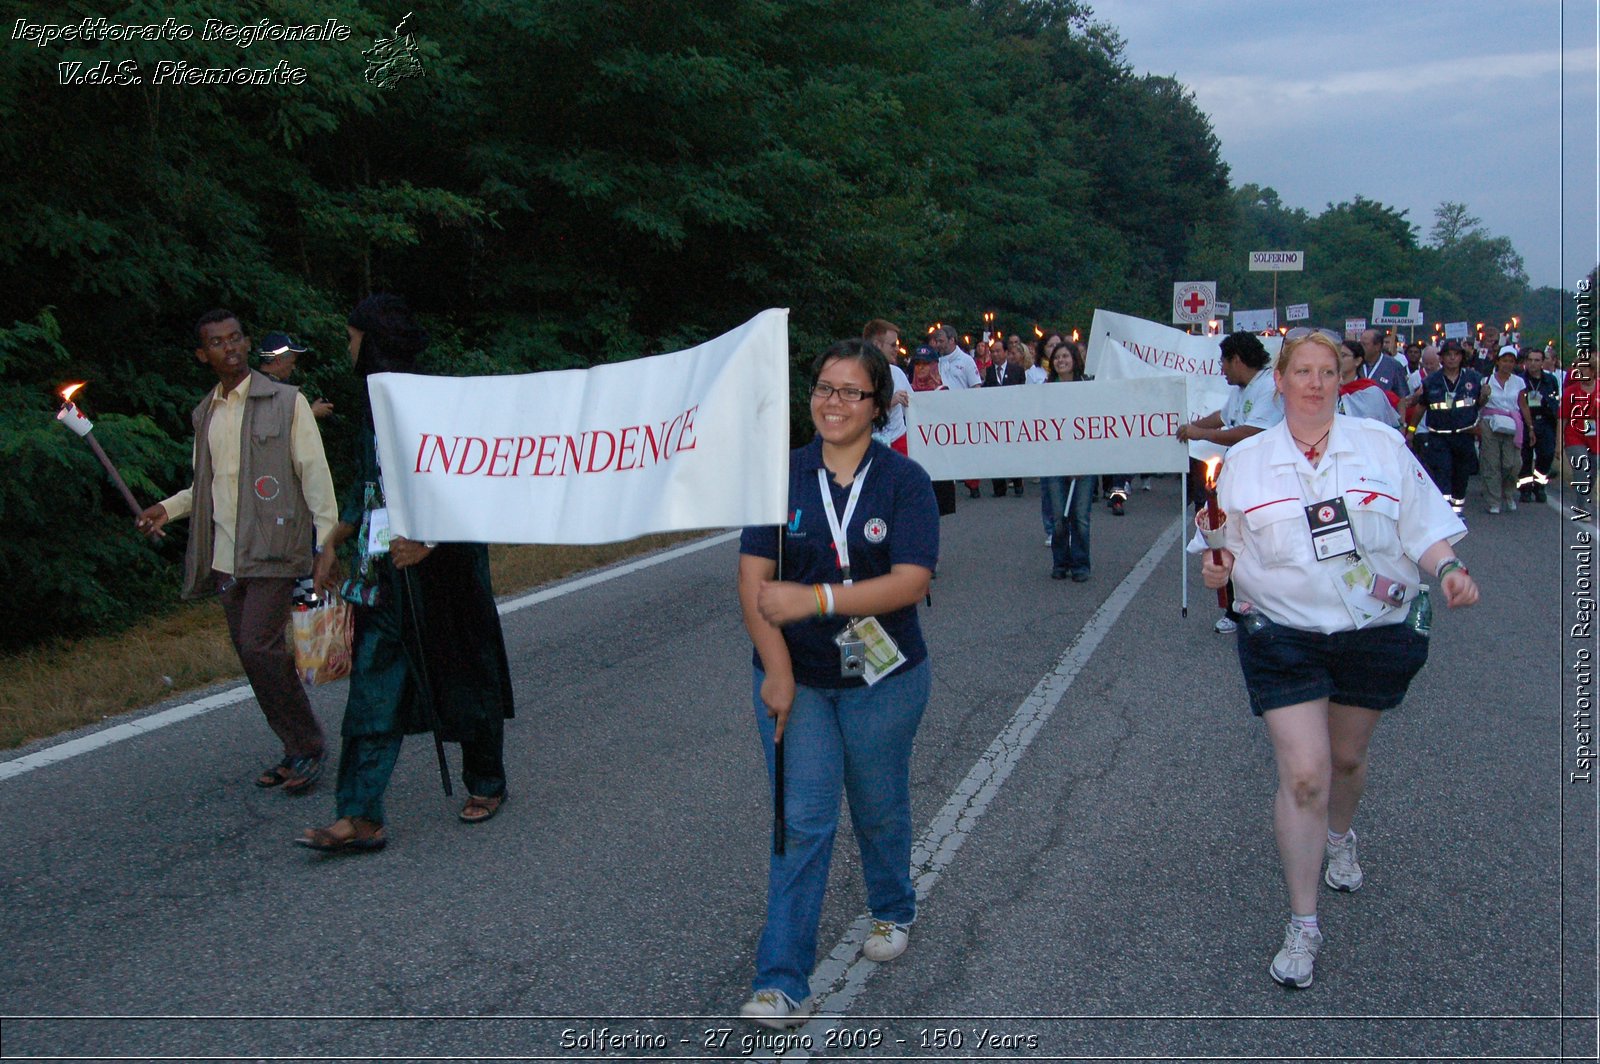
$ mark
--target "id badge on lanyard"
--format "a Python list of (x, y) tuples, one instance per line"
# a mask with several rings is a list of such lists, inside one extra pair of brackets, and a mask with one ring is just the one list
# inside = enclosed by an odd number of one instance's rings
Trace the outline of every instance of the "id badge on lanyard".
[[(1376, 573), (1361, 553), (1344, 498), (1336, 496), (1304, 506), (1317, 563), (1331, 562), (1330, 576), (1348, 613), (1358, 629), (1363, 628), (1405, 602), (1406, 586)], [(1335, 466), (1334, 484), (1339, 484), (1338, 472)], [(1302, 475), (1301, 484), (1304, 499), (1306, 485)]]
[[(870, 686), (905, 662), (905, 658), (892, 638), (877, 619), (871, 616), (851, 619), (833, 638), (840, 651), (840, 675), (847, 678), (860, 677)], [(867, 476), (872, 465), (870, 461), (854, 479), (842, 520), (836, 512), (826, 469), (820, 466), (817, 471), (822, 508), (830, 530), (843, 585), (853, 584), (848, 546), (847, 529), (854, 515)]]

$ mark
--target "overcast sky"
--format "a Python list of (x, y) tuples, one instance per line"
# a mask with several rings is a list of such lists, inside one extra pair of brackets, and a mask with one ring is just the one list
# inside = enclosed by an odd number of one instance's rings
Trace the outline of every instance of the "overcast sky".
[(1211, 120), (1235, 187), (1249, 182), (1275, 188), (1286, 205), (1315, 213), (1359, 194), (1405, 211), (1426, 243), (1437, 204), (1463, 201), (1491, 235), (1509, 237), (1525, 261), (1531, 284), (1569, 287), (1600, 260), (1596, 202), (1596, 0), (1345, 0), (1337, 5), (1277, 0), (1089, 0), (1097, 20), (1116, 26), (1126, 42), (1126, 56), (1136, 72), (1174, 76), (1190, 88)]

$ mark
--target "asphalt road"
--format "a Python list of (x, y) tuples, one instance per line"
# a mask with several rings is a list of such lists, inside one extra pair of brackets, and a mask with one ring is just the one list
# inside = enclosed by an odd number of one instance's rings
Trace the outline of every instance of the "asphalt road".
[[(290, 845), (301, 828), (332, 819), (331, 782), (301, 799), (255, 789), (249, 779), (275, 756), (271, 736), (250, 699), (0, 780), (0, 1057), (69, 1059), (629, 1059), (868, 1058), (1593, 1059), (1596, 1047), (1596, 788), (1576, 771), (1573, 610), (1581, 608), (1571, 522), (1551, 506), (1490, 518), (1474, 496), (1463, 553), (1485, 593), (1476, 609), (1438, 612), (1429, 665), (1376, 735), (1369, 790), (1358, 820), (1368, 885), (1356, 895), (1323, 895), (1325, 945), (1312, 989), (1286, 992), (1266, 975), (1287, 911), (1270, 824), (1274, 776), (1265, 728), (1249, 714), (1231, 639), (1213, 634), (1214, 598), (1190, 577), (1191, 612), (1179, 613), (1178, 481), (1162, 478), (1120, 518), (1096, 508), (1090, 583), (1051, 582), (1036, 497), (966, 500), (943, 524), (942, 566), (925, 619), (936, 679), (912, 767), (921, 908), (908, 953), (888, 966), (858, 960), (864, 894), (850, 833), (841, 829), (813, 986), (825, 1013), (785, 1041), (733, 1018), (748, 989), (763, 908), (769, 809), (750, 707), (749, 652), (734, 598), (735, 543), (729, 539), (548, 598), (504, 617), (519, 707), (506, 735), (512, 800), (491, 824), (464, 826), (440, 791), (431, 743), (409, 739), (388, 798), (390, 846), (383, 853), (327, 858)], [(344, 685), (313, 693), (323, 724), (336, 736)]]

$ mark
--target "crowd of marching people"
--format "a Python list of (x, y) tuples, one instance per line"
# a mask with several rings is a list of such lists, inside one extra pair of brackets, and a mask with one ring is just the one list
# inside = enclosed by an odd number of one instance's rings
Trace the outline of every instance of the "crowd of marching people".
[[(1223, 449), (1213, 517), (1197, 539), (1206, 585), (1223, 590), (1217, 633), (1233, 634), (1252, 712), (1264, 719), (1278, 767), (1275, 825), (1291, 914), (1269, 973), (1284, 986), (1309, 987), (1324, 936), (1317, 915), (1318, 882), (1348, 892), (1363, 885), (1353, 822), (1366, 778), (1369, 740), (1383, 712), (1396, 708), (1428, 656), (1429, 580), (1449, 607), (1473, 605), (1479, 592), (1453, 545), (1463, 537), (1467, 479), (1480, 473), (1489, 515), (1544, 501), (1557, 463), (1590, 473), (1599, 454), (1593, 357), (1566, 376), (1540, 349), (1490, 341), (1399, 344), (1396, 336), (1371, 328), (1353, 340), (1297, 329), (1274, 356), (1255, 334), (1237, 333), (1220, 340), (1220, 367), (1230, 391), (1222, 407), (1179, 426), (1177, 439)], [(987, 336), (966, 351), (954, 328), (940, 323), (908, 350), (895, 323), (879, 318), (817, 356), (808, 378), (812, 441), (790, 453), (787, 525), (744, 529), (738, 569), (738, 604), (752, 644), (752, 707), (775, 806), (766, 913), (746, 1018), (778, 1028), (803, 1020), (842, 797), (849, 805), (872, 920), (862, 955), (883, 964), (906, 950), (917, 909), (911, 874), (910, 757), (930, 691), (930, 666), (917, 612), (938, 567), (940, 517), (956, 510), (956, 484), (935, 482), (908, 456), (907, 413), (922, 391), (1079, 383), (1091, 379), (1077, 335)], [(427, 731), (462, 745), (466, 823), (490, 820), (508, 798), (502, 727), (514, 707), (484, 545), (417, 542), (390, 535), (370, 407), (362, 407), (360, 481), (339, 510), (315, 421), (332, 410), (286, 383), (304, 346), (272, 333), (249, 368), (250, 339), (232, 311), (216, 310), (197, 322), (195, 356), (218, 380), (195, 409), (194, 484), (142, 513), (137, 528), (155, 536), (168, 521), (194, 515), (184, 591), (220, 594), (233, 642), (284, 755), (255, 778), (256, 786), (304, 793), (321, 775), (325, 744), (282, 635), (297, 580), (354, 605), (355, 635), (332, 822), (294, 840), (319, 852), (369, 852), (387, 844), (383, 798), (405, 734)], [(1092, 515), (1102, 500), (1112, 516), (1125, 515), (1132, 473), (1042, 476), (1037, 481), (1051, 579), (1089, 581)], [(356, 375), (413, 370), (429, 338), (400, 298), (375, 295), (348, 316), (349, 364)], [(992, 496), (1026, 495), (1024, 479), (992, 478)], [(340, 571), (335, 548), (353, 545), (348, 576)]]

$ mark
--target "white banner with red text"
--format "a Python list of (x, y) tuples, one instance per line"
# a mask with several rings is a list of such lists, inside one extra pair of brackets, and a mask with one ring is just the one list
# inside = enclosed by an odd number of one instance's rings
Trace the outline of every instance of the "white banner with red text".
[(1180, 472), (1187, 469), (1186, 450), (1174, 434), (1183, 422), (1184, 380), (1171, 375), (1138, 380), (1100, 381), (916, 393), (907, 409), (909, 455), (935, 480), (1151, 472)]
[[(1178, 377), (1187, 381), (1187, 400), (1179, 407), (1186, 412), (1182, 421), (1196, 420), (1221, 410), (1227, 400), (1230, 387), (1223, 373), (1220, 355), (1221, 336), (1194, 335), (1137, 317), (1097, 309), (1094, 313), (1086, 356), (1086, 369), (1097, 381)], [(1200, 460), (1224, 453), (1224, 449), (1208, 442), (1194, 441), (1188, 445), (1190, 454)], [(1283, 338), (1262, 336), (1261, 340), (1270, 355), (1275, 357)]]
[(386, 373), (368, 378), (391, 528), (395, 535), (422, 541), (565, 544), (608, 543), (654, 532), (782, 523), (787, 517), (789, 428), (788, 310), (772, 308), (727, 334), (688, 350), (586, 369), (487, 377), (452, 378)]

